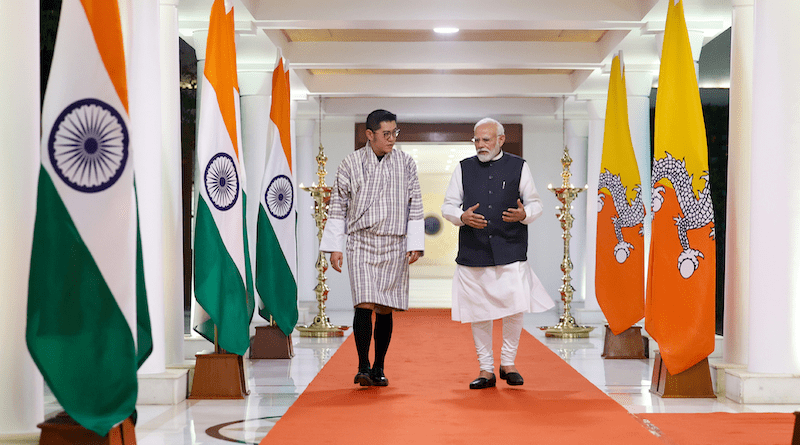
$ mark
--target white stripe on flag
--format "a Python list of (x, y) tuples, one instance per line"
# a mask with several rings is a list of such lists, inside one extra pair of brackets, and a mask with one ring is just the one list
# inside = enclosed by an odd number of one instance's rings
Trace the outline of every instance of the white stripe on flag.
[[(61, 179), (59, 173), (71, 177), (77, 174), (74, 170), (63, 171), (52, 165), (48, 146), (50, 134), (57, 119), (71, 105), (88, 98), (97, 98), (107, 103), (108, 109), (96, 106), (74, 108), (75, 114), (65, 117), (55, 135), (70, 138), (83, 137), (88, 130), (79, 120), (79, 114), (92, 113), (95, 119), (105, 119), (110, 125), (114, 125), (114, 110), (123, 121), (126, 131), (130, 130), (129, 119), (95, 46), (87, 47), (87, 43), (95, 40), (82, 5), (79, 0), (64, 0), (60, 21), (74, 24), (68, 32), (59, 32), (57, 46), (51, 67), (50, 85), (61, 75), (73, 79), (67, 88), (49, 88), (45, 97), (42, 114), (43, 143), (42, 164), (50, 176), (80, 235), (93, 257), (125, 317), (136, 340), (136, 229), (135, 200), (133, 186), (133, 164), (130, 152), (114, 185), (99, 191), (88, 193), (74, 189)], [(93, 177), (83, 184), (90, 187), (98, 183)], [(108, 246), (127, 246), (123, 250)], [(57, 162), (64, 162), (64, 157), (57, 157)], [(114, 174), (112, 169), (103, 174)], [(111, 153), (116, 156), (122, 153)]]

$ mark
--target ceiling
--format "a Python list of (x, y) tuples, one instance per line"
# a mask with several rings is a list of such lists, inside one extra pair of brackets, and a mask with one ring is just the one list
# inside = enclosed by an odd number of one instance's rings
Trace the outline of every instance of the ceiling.
[[(611, 58), (621, 49), (628, 73), (640, 72), (652, 75), (654, 86), (658, 78), (660, 37), (664, 27), (668, 0), (513, 0), (479, 1), (409, 0), (400, 2), (305, 0), (233, 0), (237, 35), (237, 59), (243, 91), (259, 73), (272, 71), (278, 47), (291, 66), (293, 98), (298, 101), (298, 113), (317, 114), (317, 97), (322, 97), (325, 116), (364, 116), (374, 108), (386, 108), (410, 121), (471, 121), (487, 115), (511, 120), (526, 116), (557, 116), (564, 96), (568, 101), (567, 113), (580, 109), (582, 100), (606, 97)], [(688, 29), (699, 32), (706, 44), (731, 26), (732, 0), (683, 0)], [(212, 0), (181, 0), (178, 7), (180, 36), (202, 54)], [(436, 34), (435, 27), (456, 27), (461, 30), (454, 34)], [(714, 86), (726, 86), (716, 78)]]

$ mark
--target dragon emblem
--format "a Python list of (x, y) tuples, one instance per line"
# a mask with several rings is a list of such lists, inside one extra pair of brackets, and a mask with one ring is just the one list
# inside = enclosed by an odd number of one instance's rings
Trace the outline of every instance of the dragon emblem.
[[(677, 160), (670, 153), (666, 153), (666, 157), (654, 161), (652, 172), (651, 184), (653, 188), (652, 205), (652, 210), (654, 214), (659, 211), (664, 201), (663, 193), (666, 191), (662, 185), (655, 186), (660, 179), (668, 179), (672, 184), (675, 191), (680, 208), (684, 216), (674, 218), (678, 231), (679, 240), (683, 250), (678, 258), (678, 268), (682, 277), (686, 279), (690, 278), (699, 265), (698, 258), (704, 258), (703, 253), (690, 247), (687, 235), (687, 231), (701, 228), (715, 221), (713, 209), (708, 171), (700, 178), (705, 180), (705, 186), (696, 197), (692, 188), (692, 178), (686, 168), (685, 160)], [(715, 230), (712, 226), (709, 236), (715, 239)]]
[[(638, 184), (634, 189), (636, 194), (634, 199), (629, 205), (626, 194), (626, 188), (622, 183), (619, 175), (615, 175), (611, 173), (607, 169), (599, 176), (598, 194), (598, 214), (603, 208), (605, 195), (599, 192), (602, 188), (607, 188), (610, 192), (618, 216), (612, 217), (612, 223), (614, 227), (615, 234), (618, 242), (614, 248), (614, 255), (617, 262), (621, 264), (625, 262), (630, 255), (630, 251), (635, 247), (623, 239), (622, 228), (629, 228), (643, 223), (645, 214), (645, 210), (641, 196), (641, 188)], [(639, 231), (639, 235), (643, 236), (643, 226)]]

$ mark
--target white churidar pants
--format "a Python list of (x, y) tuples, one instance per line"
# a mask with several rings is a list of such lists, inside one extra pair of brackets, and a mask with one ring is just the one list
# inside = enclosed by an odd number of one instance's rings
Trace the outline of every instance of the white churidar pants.
[[(507, 316), (502, 318), (503, 328), (503, 342), (501, 350), (501, 366), (510, 366), (514, 365), (519, 343), (521, 333), (523, 326), (523, 313), (518, 313), (513, 315)], [(493, 360), (492, 341), (493, 320), (474, 322), (471, 323), (474, 342), (481, 371), (494, 372)]]

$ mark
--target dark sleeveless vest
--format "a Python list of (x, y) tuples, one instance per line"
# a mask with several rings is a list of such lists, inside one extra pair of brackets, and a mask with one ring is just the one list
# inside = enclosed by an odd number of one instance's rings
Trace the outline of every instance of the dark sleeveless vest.
[(474, 156), (461, 161), (462, 181), (464, 193), (462, 211), (478, 203), (481, 205), (474, 212), (484, 215), (488, 223), (484, 229), (476, 229), (465, 225), (460, 227), (459, 236), (459, 249), (456, 261), (460, 265), (478, 267), (504, 265), (527, 260), (528, 236), (528, 226), (519, 222), (510, 223), (502, 221), (502, 212), (509, 208), (517, 208), (517, 199), (520, 199), (519, 186), (524, 159), (505, 152), (500, 159), (484, 163)]

